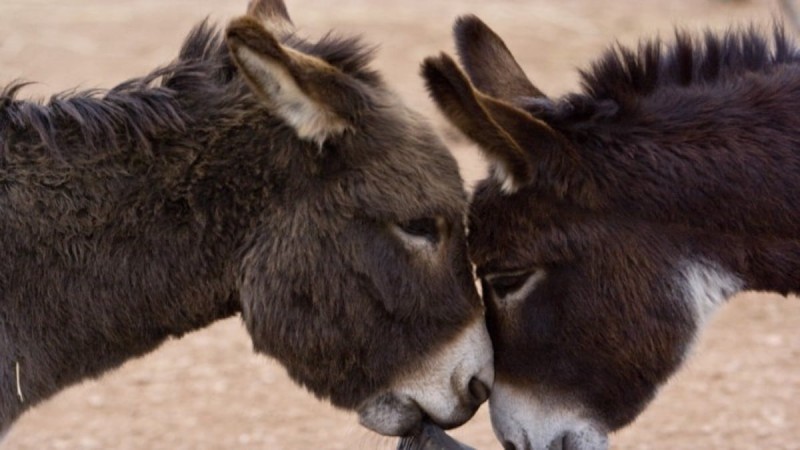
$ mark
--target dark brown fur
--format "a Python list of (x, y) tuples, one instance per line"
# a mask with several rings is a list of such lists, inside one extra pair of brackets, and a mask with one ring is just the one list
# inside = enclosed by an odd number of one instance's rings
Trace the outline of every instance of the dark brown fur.
[[(518, 165), (522, 148), (532, 175), (519, 178), (520, 171), (509, 171), (519, 189), (507, 195), (493, 176), (477, 187), (470, 213), (470, 254), (483, 280), (489, 325), (495, 351), (497, 379), (534, 391), (555, 392), (589, 406), (590, 413), (612, 431), (631, 422), (656, 393), (656, 389), (680, 366), (701, 324), (695, 316), (678, 276), (687, 261), (701, 261), (740, 278), (743, 288), (787, 293), (800, 291), (800, 53), (778, 26), (769, 40), (753, 28), (699, 36), (678, 31), (674, 44), (646, 40), (636, 51), (617, 46), (583, 74), (584, 92), (551, 101), (529, 83), (498, 37), (475, 17), (467, 17), (455, 25), (459, 52), (474, 88), (447, 55), (426, 60), (423, 71), (432, 95), (451, 121), (478, 142), (497, 165)], [(511, 317), (501, 314), (486, 276), (542, 267), (548, 274)], [(492, 101), (514, 114), (496, 114)], [(507, 146), (492, 144), (500, 133), (506, 137)]]
[[(132, 79), (110, 90), (60, 94), (45, 104), (17, 99), (22, 84), (10, 84), (0, 96), (0, 381), (0, 433), (24, 411), (67, 386), (106, 371), (150, 351), (165, 341), (240, 312), (257, 351), (277, 358), (295, 379), (319, 397), (351, 409), (409, 370), (482, 314), (467, 258), (463, 222), (467, 202), (455, 161), (427, 125), (389, 92), (377, 74), (368, 68), (370, 53), (357, 40), (328, 36), (314, 43), (288, 35), (281, 45), (316, 59), (349, 83), (346, 92), (328, 84), (329, 91), (346, 99), (338, 104), (351, 127), (344, 134), (331, 136), (321, 144), (302, 139), (245, 83), (221, 34), (203, 22), (188, 36), (176, 61), (141, 78)], [(440, 240), (447, 261), (434, 266), (416, 260), (389, 231), (390, 226), (425, 217), (441, 217), (447, 227)], [(246, 44), (274, 39), (251, 17), (230, 25), (229, 36), (255, 35)], [(20, 368), (21, 384), (16, 383), (15, 367)]]

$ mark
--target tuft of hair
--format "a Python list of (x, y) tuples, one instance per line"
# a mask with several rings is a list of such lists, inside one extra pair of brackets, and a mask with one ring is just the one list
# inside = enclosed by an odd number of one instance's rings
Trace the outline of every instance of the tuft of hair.
[[(186, 112), (197, 110), (222, 112), (249, 94), (239, 79), (221, 32), (206, 19), (192, 29), (185, 40), (175, 61), (142, 77), (130, 79), (108, 90), (65, 91), (54, 95), (46, 102), (39, 100), (18, 100), (18, 94), (28, 83), (16, 80), (0, 90), (0, 148), (12, 145), (11, 136), (37, 137), (42, 144), (57, 156), (65, 146), (58, 130), (64, 127), (79, 131), (83, 139), (82, 146), (90, 150), (116, 148), (134, 143), (148, 153), (151, 137), (168, 132), (182, 132), (194, 119)], [(376, 48), (365, 46), (358, 37), (340, 37), (330, 33), (315, 43), (292, 35), (286, 36), (283, 40), (285, 45), (311, 55), (319, 57), (361, 81), (374, 86), (382, 85), (382, 78), (369, 67)]]
[(782, 24), (775, 23), (770, 34), (752, 25), (746, 27), (732, 28), (719, 34), (708, 30), (697, 34), (676, 29), (674, 41), (668, 45), (658, 38), (640, 41), (636, 49), (617, 44), (608, 49), (604, 55), (586, 70), (580, 70), (583, 92), (566, 96), (560, 104), (550, 108), (541, 109), (533, 105), (529, 110), (544, 120), (554, 122), (593, 117), (612, 117), (629, 112), (634, 112), (641, 99), (667, 87), (685, 87), (720, 83), (754, 72), (768, 73), (781, 65), (800, 63), (800, 50), (787, 34)]
[(721, 34), (716, 34), (709, 30), (699, 35), (676, 29), (674, 43), (665, 46), (658, 38), (640, 42), (637, 52), (620, 44), (609, 49), (601, 59), (593, 64), (591, 70), (581, 72), (585, 93), (597, 99), (620, 99), (631, 95), (646, 96), (660, 87), (673, 85), (686, 86), (703, 83), (712, 83), (740, 76), (745, 73), (768, 71), (779, 65), (800, 62), (800, 54), (781, 25), (774, 25), (771, 41), (753, 25), (746, 28), (733, 29)]
[(311, 42), (296, 35), (290, 35), (283, 39), (284, 45), (310, 55), (317, 56), (343, 72), (371, 86), (380, 86), (383, 82), (379, 73), (369, 67), (378, 48), (377, 46), (366, 45), (359, 36), (342, 36), (332, 32), (327, 32), (318, 42)]
[(21, 100), (17, 98), (21, 89), (31, 83), (13, 82), (0, 91), (0, 136), (4, 146), (12, 144), (8, 138), (12, 133), (17, 136), (37, 136), (43, 145), (56, 154), (63, 150), (59, 130), (65, 127), (79, 132), (83, 139), (82, 146), (89, 149), (116, 147), (135, 142), (139, 148), (149, 149), (149, 138), (164, 132), (183, 132), (191, 118), (184, 113), (188, 106), (181, 102), (201, 104), (202, 99), (215, 98), (211, 93), (220, 93), (233, 77), (234, 72), (219, 32), (204, 21), (193, 29), (185, 41), (179, 56), (174, 62), (142, 77), (130, 79), (108, 90), (97, 89), (61, 92), (50, 97), (47, 102), (40, 100)]

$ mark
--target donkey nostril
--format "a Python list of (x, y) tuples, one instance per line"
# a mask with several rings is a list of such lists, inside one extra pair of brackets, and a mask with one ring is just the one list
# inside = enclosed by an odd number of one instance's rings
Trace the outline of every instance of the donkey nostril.
[(468, 385), (469, 392), (472, 398), (476, 405), (480, 405), (488, 399), (490, 394), (490, 390), (481, 380), (474, 376), (470, 381)]
[(503, 441), (503, 446), (504, 450), (517, 450), (515, 444), (509, 441), (505, 441), (504, 443)]
[(566, 450), (569, 448), (567, 434), (563, 435), (563, 436), (556, 439), (548, 445), (547, 450)]

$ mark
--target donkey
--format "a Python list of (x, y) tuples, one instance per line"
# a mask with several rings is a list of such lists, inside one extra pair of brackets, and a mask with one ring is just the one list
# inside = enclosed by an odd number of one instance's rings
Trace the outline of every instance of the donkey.
[(5, 432), (21, 413), (67, 386), (102, 373), (154, 349), (163, 342), (240, 312), (256, 351), (278, 359), (297, 383), (341, 408), (358, 411), (361, 424), (383, 435), (404, 435), (427, 421), (449, 428), (465, 422), (486, 398), (493, 380), (492, 347), (468, 257), (464, 225), (468, 202), (455, 160), (421, 116), (405, 107), (370, 67), (370, 52), (356, 39), (327, 36), (315, 43), (298, 37), (281, 0), (256, 0), (248, 5), (248, 14), (231, 22), (224, 35), (204, 22), (189, 33), (176, 62), (108, 90), (56, 95), (46, 105), (15, 98), (22, 84), (11, 84), (0, 96), (0, 319), (0, 432)]
[(710, 315), (731, 296), (745, 289), (792, 293), (800, 292), (800, 53), (777, 25), (770, 37), (752, 27), (718, 34), (676, 32), (675, 42), (666, 46), (658, 40), (642, 41), (637, 49), (614, 47), (582, 75), (583, 92), (550, 100), (529, 81), (500, 37), (473, 15), (459, 19), (453, 29), (462, 68), (445, 54), (425, 60), (422, 71), (429, 91), (445, 116), (480, 147), (492, 163), (491, 175), (477, 186), (469, 213), (469, 251), (481, 281), (495, 356), (496, 379), (489, 402), (495, 433), (508, 449), (606, 449), (608, 433), (632, 422), (656, 394), (659, 387), (679, 368)]

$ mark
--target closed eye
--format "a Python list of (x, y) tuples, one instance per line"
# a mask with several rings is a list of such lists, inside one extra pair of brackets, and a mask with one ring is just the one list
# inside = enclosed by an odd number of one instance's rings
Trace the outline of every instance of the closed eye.
[(407, 235), (416, 238), (422, 238), (433, 244), (437, 244), (440, 239), (440, 229), (439, 222), (436, 218), (430, 217), (425, 217), (402, 222), (396, 224), (397, 228)]
[(524, 271), (507, 274), (497, 274), (487, 277), (487, 282), (496, 296), (502, 298), (520, 289), (530, 277), (533, 271)]
[(484, 278), (494, 294), (498, 299), (502, 299), (516, 293), (520, 293), (525, 289), (524, 295), (534, 288), (545, 276), (545, 269), (534, 268), (532, 269), (497, 273), (486, 275)]

